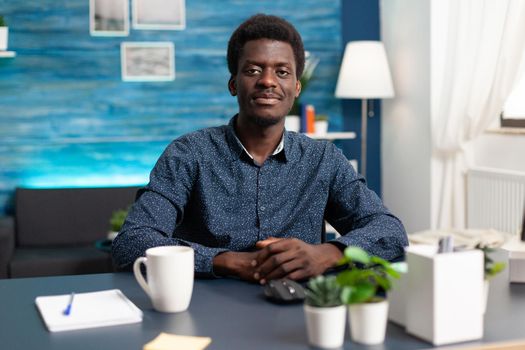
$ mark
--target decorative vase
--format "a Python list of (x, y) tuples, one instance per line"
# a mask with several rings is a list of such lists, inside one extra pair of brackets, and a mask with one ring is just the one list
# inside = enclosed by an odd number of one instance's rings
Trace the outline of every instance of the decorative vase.
[(316, 122), (315, 120), (314, 126), (315, 134), (318, 135), (326, 135), (326, 134), (328, 131), (328, 121), (326, 120), (317, 120)]
[(378, 302), (369, 303), (353, 304), (348, 307), (349, 319), (349, 324), (352, 340), (358, 343), (369, 345), (380, 344), (384, 342), (386, 330), (388, 310), (388, 300), (383, 300)]
[(7, 50), (8, 44), (8, 27), (0, 27), (0, 51), (4, 51)]
[(304, 311), (309, 344), (315, 347), (324, 348), (338, 348), (343, 345), (346, 319), (346, 306), (342, 305), (333, 307), (315, 307), (304, 304)]
[(285, 117), (285, 128), (287, 131), (300, 132), (300, 117), (296, 115), (289, 115)]

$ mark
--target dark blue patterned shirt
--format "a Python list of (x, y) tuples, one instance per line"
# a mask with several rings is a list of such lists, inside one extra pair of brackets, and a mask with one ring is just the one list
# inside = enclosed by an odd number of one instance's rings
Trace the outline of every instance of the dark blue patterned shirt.
[(403, 255), (403, 247), (409, 244), (402, 223), (386, 209), (376, 194), (368, 189), (362, 177), (357, 174), (339, 149), (329, 142), (313, 140), (305, 135), (284, 131), (284, 150), (269, 157), (262, 166), (257, 165), (243, 148), (234, 131), (235, 116), (228, 125), (201, 130), (182, 136), (171, 143), (160, 157), (150, 175), (150, 183), (141, 189), (121, 231), (113, 243), (112, 251), (115, 262), (122, 267), (129, 266), (149, 248), (164, 245), (187, 245), (195, 249), (195, 272), (213, 276), (212, 259), (222, 251), (253, 251), (256, 242), (271, 237), (295, 237), (311, 244), (321, 243), (324, 218), (343, 236), (336, 239), (338, 245), (357, 245), (371, 253), (389, 260)]

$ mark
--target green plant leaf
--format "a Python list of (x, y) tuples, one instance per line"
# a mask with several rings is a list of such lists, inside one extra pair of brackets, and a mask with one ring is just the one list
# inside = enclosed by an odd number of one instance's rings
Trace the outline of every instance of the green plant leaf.
[(307, 284), (307, 288), (305, 291), (306, 296), (305, 303), (315, 307), (330, 307), (337, 306), (342, 304), (341, 295), (341, 288), (336, 280), (336, 276), (328, 276), (326, 277), (321, 275), (310, 279)]
[(384, 259), (374, 256), (370, 257), (371, 263), (381, 266), (381, 270), (385, 272), (387, 274), (394, 278), (400, 278), (400, 275), (398, 271), (393, 268), (391, 263)]
[(350, 270), (346, 270), (342, 272), (337, 275), (337, 280), (338, 284), (344, 287), (345, 286), (353, 286), (357, 284), (359, 279), (359, 278), (363, 278), (363, 274), (362, 270), (355, 268), (354, 268)]
[(387, 277), (377, 274), (375, 278), (377, 284), (385, 291), (389, 291), (391, 288), (391, 282)]
[(497, 262), (493, 264), (491, 268), (487, 271), (486, 272), (487, 277), (492, 277), (496, 275), (505, 269), (506, 265), (504, 262)]
[(375, 296), (375, 292), (376, 290), (375, 286), (370, 283), (362, 283), (354, 288), (353, 287), (353, 292), (352, 292), (350, 300), (350, 304), (361, 303), (367, 302)]
[(121, 228), (124, 223), (130, 208), (129, 206), (127, 209), (123, 209), (117, 210), (113, 212), (110, 218), (110, 224), (111, 230), (116, 232), (120, 231)]
[(401, 275), (400, 274), (398, 271), (391, 267), (385, 267), (384, 272), (385, 270), (385, 273), (389, 275), (389, 276), (394, 278), (399, 279)]
[(374, 264), (380, 265), (385, 267), (389, 267), (391, 265), (388, 261), (376, 256), (371, 256), (370, 259), (371, 263)]
[[(338, 274), (336, 280), (342, 286), (341, 297), (342, 301), (346, 304), (351, 304), (367, 302), (371, 302), (379, 297), (376, 296), (380, 288), (385, 291), (392, 290), (392, 278), (400, 278), (400, 273), (394, 268), (390, 262), (380, 257), (370, 255), (362, 249), (351, 245), (344, 250), (344, 260), (349, 263), (348, 268)], [(363, 268), (356, 267), (354, 263), (362, 264)]]
[(336, 266), (341, 266), (347, 264), (348, 264), (348, 259), (344, 256), (337, 262)]
[(344, 304), (349, 304), (351, 303), (353, 290), (352, 287), (343, 287), (342, 290), (341, 295), (341, 299)]
[(488, 255), (496, 250), (485, 246), (481, 246), (483, 245), (479, 244), (474, 248), (481, 250), (484, 255), (484, 273), (486, 279), (490, 278), (501, 272), (507, 265), (503, 262), (496, 262)]
[(351, 270), (345, 270), (338, 274), (336, 278), (338, 283), (343, 287), (352, 285), (352, 275)]
[(348, 259), (353, 262), (358, 262), (363, 264), (364, 265), (369, 265), (370, 263), (370, 258), (367, 252), (361, 248), (353, 246), (348, 246), (344, 251), (344, 256)]

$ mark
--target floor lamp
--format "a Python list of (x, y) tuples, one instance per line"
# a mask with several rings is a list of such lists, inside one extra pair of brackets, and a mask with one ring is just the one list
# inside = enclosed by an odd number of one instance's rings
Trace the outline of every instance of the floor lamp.
[(366, 178), (367, 150), (367, 129), (368, 99), (387, 98), (395, 97), (389, 68), (384, 47), (381, 41), (355, 41), (347, 43), (342, 61), (336, 88), (335, 96), (338, 98), (357, 99), (362, 99), (361, 114), (361, 159), (359, 167), (361, 174)]

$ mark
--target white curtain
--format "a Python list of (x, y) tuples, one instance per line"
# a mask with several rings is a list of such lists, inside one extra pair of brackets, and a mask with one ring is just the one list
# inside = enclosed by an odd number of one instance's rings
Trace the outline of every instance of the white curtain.
[(471, 164), (468, 149), (470, 141), (476, 138), (498, 117), (504, 103), (517, 79), (517, 75), (525, 44), (525, 0), (440, 0), (435, 2), (437, 6), (444, 6), (441, 10), (444, 15), (441, 19), (447, 21), (445, 33), (440, 48), (444, 51), (432, 52), (442, 58), (434, 61), (436, 71), (441, 73), (433, 83), (432, 130), (432, 175), (435, 180), (433, 192), (437, 198), (432, 208), (431, 224), (433, 228), (465, 228), (465, 175), (467, 167)]

